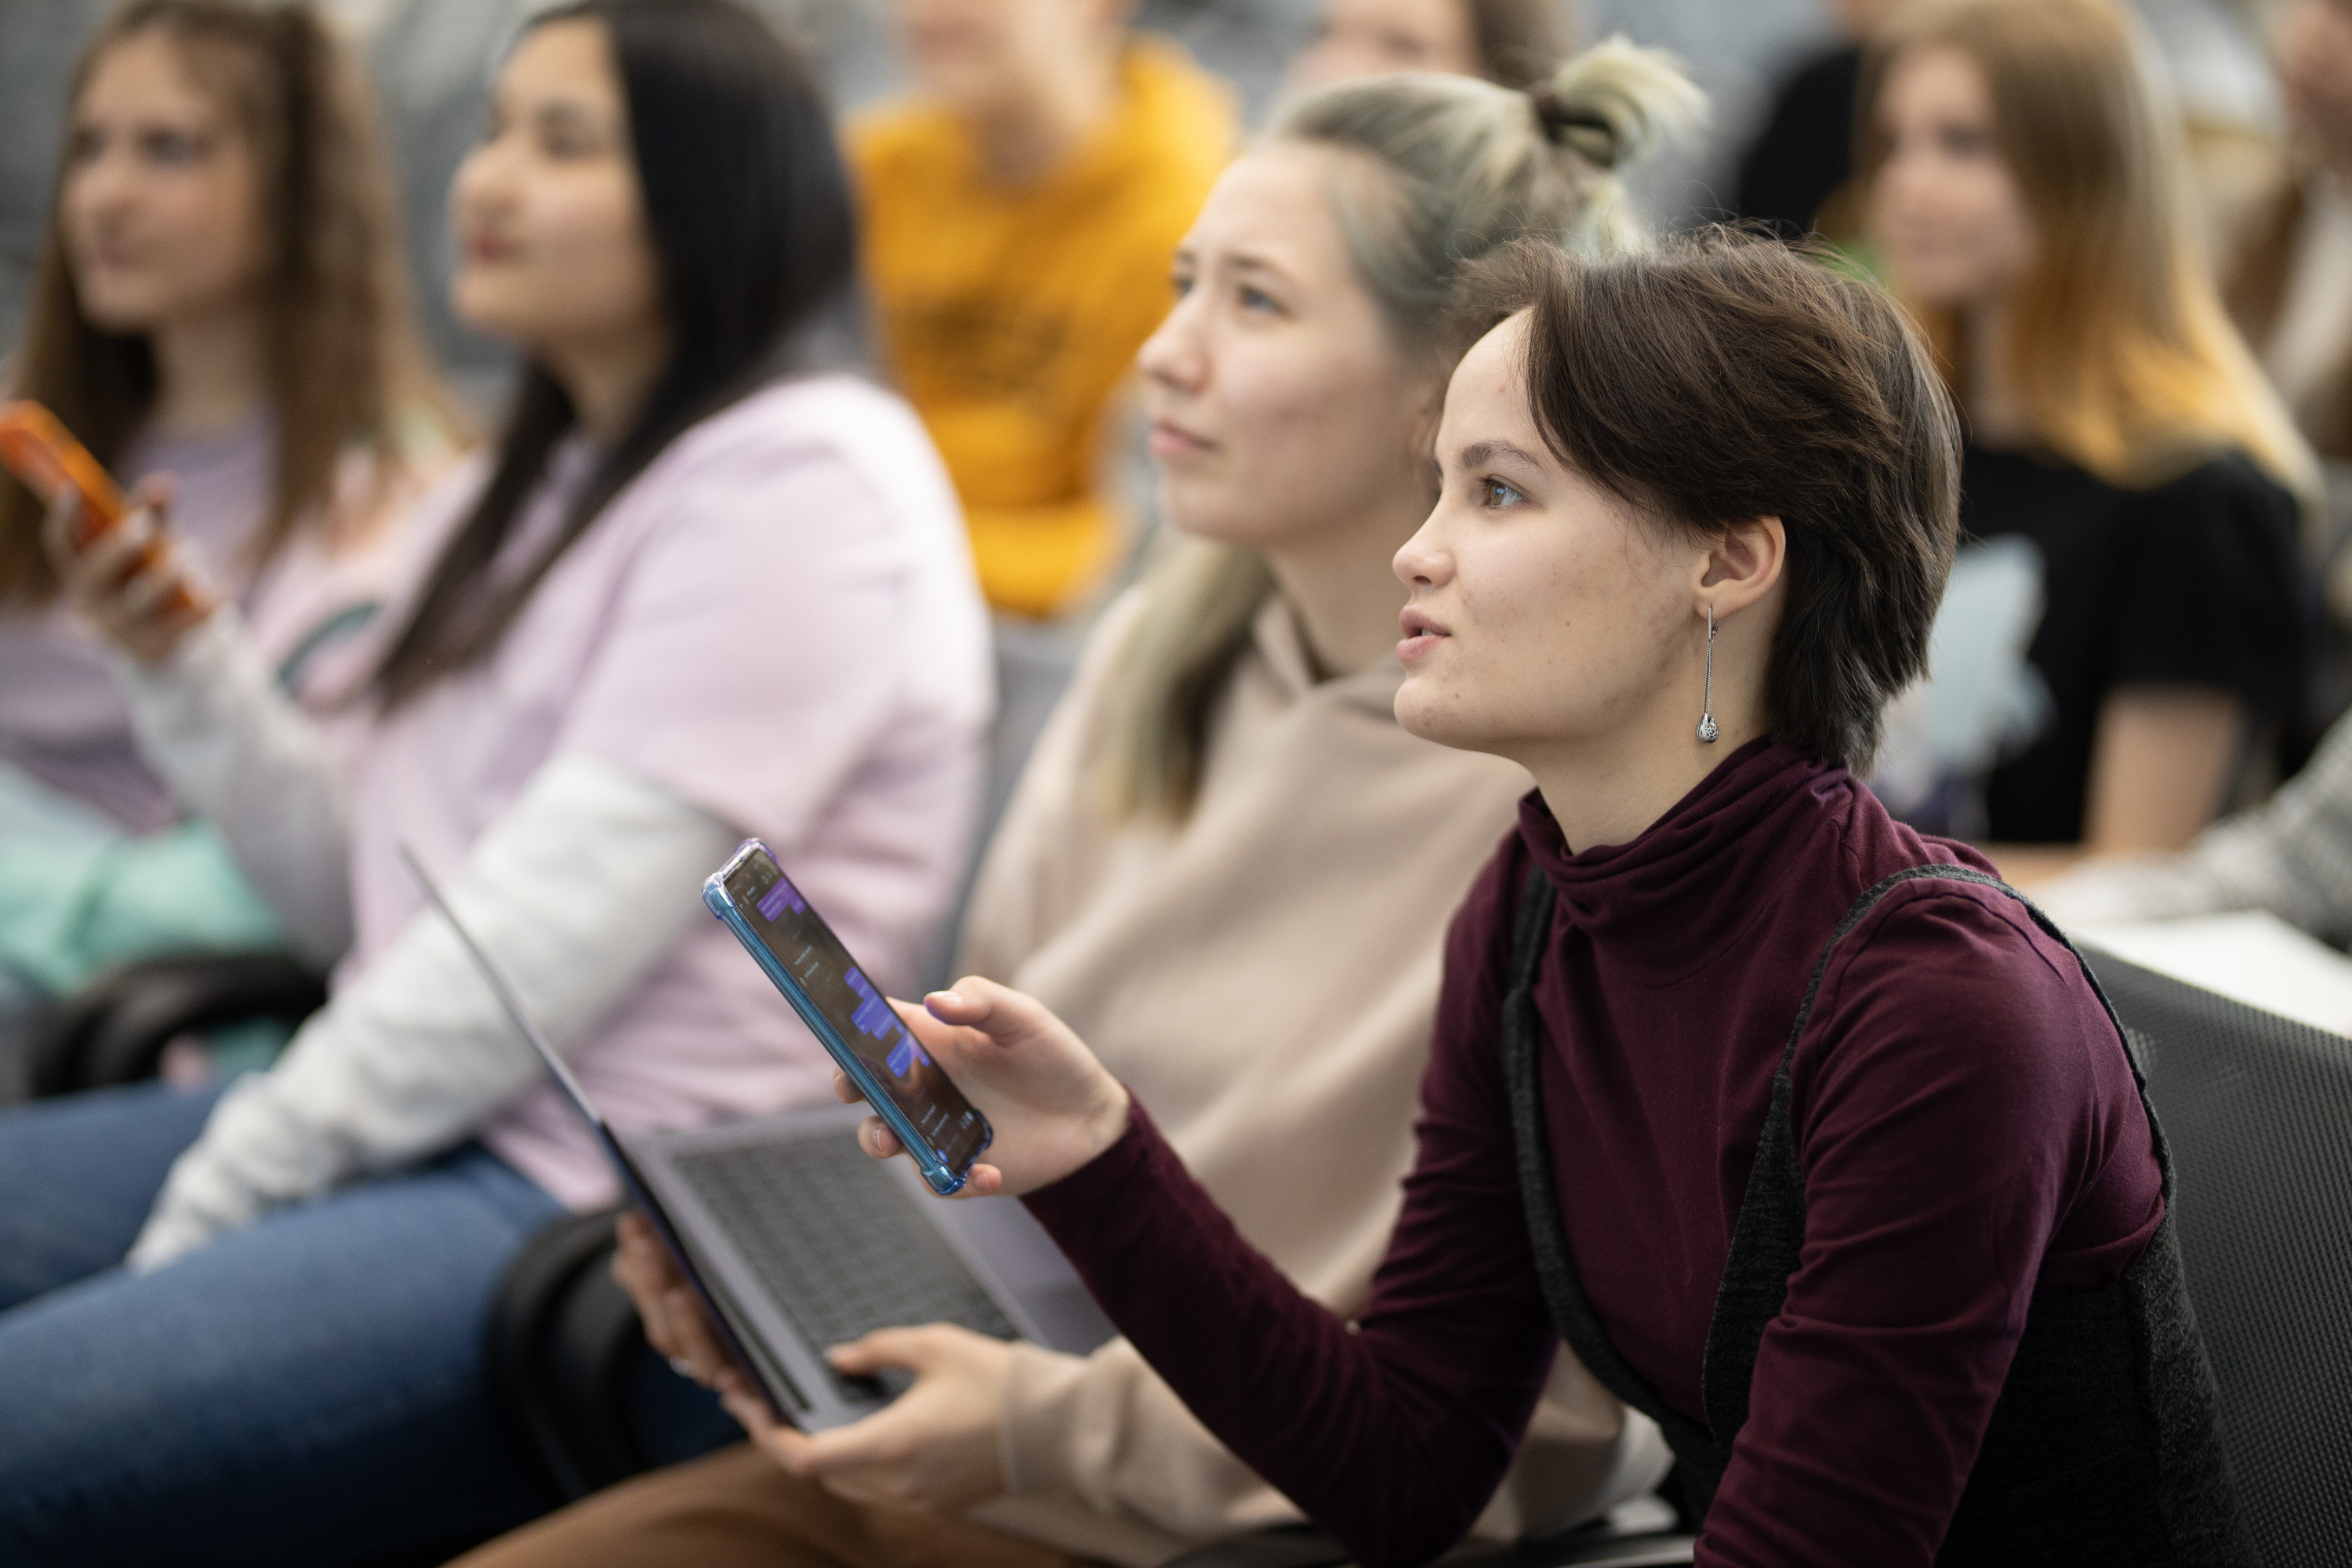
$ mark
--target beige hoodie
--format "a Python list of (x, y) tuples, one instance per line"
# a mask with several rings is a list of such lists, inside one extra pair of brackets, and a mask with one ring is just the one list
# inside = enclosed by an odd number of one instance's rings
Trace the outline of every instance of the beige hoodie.
[[(1199, 804), (1181, 826), (1116, 821), (1104, 809), (1100, 779), (1114, 666), (1141, 603), (1132, 593), (1107, 614), (1036, 749), (991, 847), (967, 917), (961, 972), (990, 975), (1036, 995), (1068, 1021), (1127, 1084), (1244, 1235), (1315, 1298), (1344, 1314), (1360, 1310), (1401, 1201), (1448, 921), (1510, 824), (1528, 778), (1517, 765), (1417, 741), (1395, 724), (1391, 705), (1403, 673), (1391, 657), (1356, 675), (1317, 683), (1286, 605), (1269, 602), (1215, 711)], [(1299, 1517), (1199, 1425), (1123, 1339), (1081, 1359), (1022, 1345), (1010, 1366), (1003, 1436), (1009, 1494), (974, 1511), (976, 1521), (1076, 1552), (1132, 1565), (1156, 1563), (1203, 1541)], [(1500, 1539), (1566, 1528), (1656, 1482), (1665, 1453), (1650, 1423), (1626, 1413), (1563, 1351), (1526, 1448), (1477, 1532)]]

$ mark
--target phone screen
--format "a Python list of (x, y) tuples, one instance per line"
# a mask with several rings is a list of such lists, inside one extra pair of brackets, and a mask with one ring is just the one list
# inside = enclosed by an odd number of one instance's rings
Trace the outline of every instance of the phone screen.
[(792, 885), (771, 856), (753, 852), (727, 879), (727, 890), (753, 930), (839, 1037), (854, 1049), (932, 1151), (954, 1172), (963, 1173), (984, 1144), (989, 1124), (932, 1061), (823, 920)]

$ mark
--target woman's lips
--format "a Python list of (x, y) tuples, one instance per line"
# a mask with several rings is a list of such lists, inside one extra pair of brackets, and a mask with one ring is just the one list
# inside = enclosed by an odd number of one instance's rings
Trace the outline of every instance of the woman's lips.
[(1450, 636), (1449, 632), (1423, 612), (1408, 606), (1400, 616), (1400, 624), (1404, 636), (1395, 647), (1400, 662), (1409, 663), (1431, 651)]
[(1200, 455), (1213, 449), (1213, 443), (1182, 427), (1166, 420), (1156, 420), (1150, 426), (1147, 446), (1153, 458), (1165, 460)]

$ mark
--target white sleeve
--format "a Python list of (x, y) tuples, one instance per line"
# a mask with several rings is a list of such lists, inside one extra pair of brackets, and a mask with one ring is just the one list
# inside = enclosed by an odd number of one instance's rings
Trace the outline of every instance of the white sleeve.
[(297, 954), (323, 968), (340, 957), (352, 942), (347, 804), (332, 756), (317, 725), (280, 691), (236, 610), (224, 607), (190, 633), (169, 660), (152, 667), (119, 656), (114, 664), (142, 752), (184, 803), (219, 829), (240, 869), (279, 915)]
[[(219, 1103), (199, 1140), (174, 1165), (128, 1261), (139, 1270), (163, 1264), (283, 1205), (317, 1194), (356, 1176), (396, 1167), (455, 1144), (542, 1071), (443, 919), (428, 909), (412, 921), (385, 952), (303, 1027), (274, 1069), (239, 1081)], [(460, 918), (495, 959), (557, 1049), (564, 1049), (643, 979), (698, 912), (701, 880), (740, 837), (721, 820), (606, 762), (567, 752), (545, 764), (510, 811), (484, 833), (445, 890)]]
[(2326, 942), (2352, 938), (2352, 720), (2337, 724), (2308, 764), (2267, 804), (2208, 829), (2190, 847), (2178, 854), (2096, 859), (2034, 891), (2035, 901), (2061, 925), (2168, 919), (2253, 909), (2264, 910)]

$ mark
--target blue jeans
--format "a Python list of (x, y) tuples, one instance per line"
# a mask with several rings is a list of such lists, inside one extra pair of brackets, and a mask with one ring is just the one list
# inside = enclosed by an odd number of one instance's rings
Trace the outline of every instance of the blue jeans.
[(485, 1394), (481, 1352), (486, 1319), (510, 1256), (562, 1209), (552, 1198), (478, 1145), (285, 1209), (144, 1277), (116, 1268), (142, 1226), (173, 1160), (196, 1138), (219, 1090), (191, 1093), (145, 1084), (0, 1111), (0, 1563), (152, 1563), (314, 1564), (389, 1562), (467, 1543), (527, 1521), (547, 1506)]

